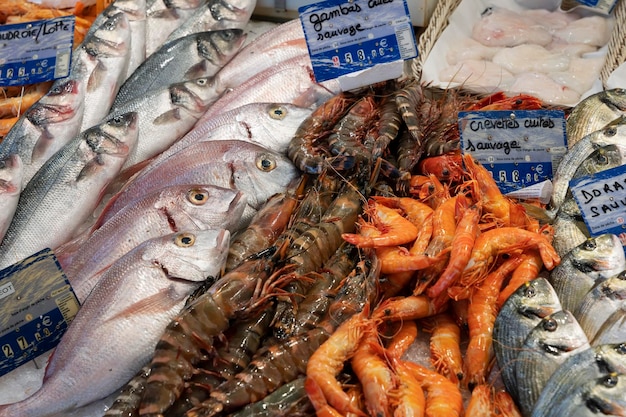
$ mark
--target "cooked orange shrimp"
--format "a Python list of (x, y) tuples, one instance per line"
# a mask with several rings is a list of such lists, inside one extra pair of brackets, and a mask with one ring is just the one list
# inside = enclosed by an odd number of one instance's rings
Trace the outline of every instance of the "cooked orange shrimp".
[(316, 412), (316, 417), (343, 417), (343, 414), (338, 411), (328, 404), (326, 398), (319, 385), (312, 379), (307, 378), (305, 381), (305, 390), (309, 399), (311, 402)]
[(467, 170), (474, 183), (474, 188), (480, 196), (480, 200), (485, 213), (490, 215), (500, 226), (510, 226), (510, 200), (502, 194), (498, 186), (489, 171), (480, 164), (476, 162), (470, 154), (465, 154), (463, 158)]
[(368, 222), (360, 220), (361, 230), (368, 228), (367, 232), (358, 234), (346, 233), (342, 234), (342, 238), (348, 242), (358, 247), (382, 247), (400, 245), (413, 242), (416, 238), (418, 234), (418, 228), (410, 221), (401, 215), (397, 210), (378, 203), (374, 200), (370, 200), (364, 211), (366, 215), (369, 215), (370, 221)]
[(460, 339), (461, 331), (459, 326), (448, 313), (444, 312), (424, 320), (424, 330), (431, 333), (430, 340), (430, 345), (431, 363), (436, 370), (454, 383), (458, 383), (463, 377), (463, 359), (460, 344)]
[(435, 256), (444, 250), (450, 247), (453, 239), (456, 228), (455, 213), (457, 202), (462, 199), (466, 199), (464, 195), (459, 194), (448, 199), (435, 209), (433, 215), (433, 234), (432, 239), (425, 253), (431, 256)]
[(395, 376), (385, 361), (378, 354), (383, 350), (378, 338), (378, 331), (375, 321), (371, 321), (372, 325), (368, 327), (363, 337), (359, 346), (351, 359), (351, 366), (362, 387), (365, 401), (366, 408), (370, 415), (383, 417), (391, 414), (389, 401), (387, 396), (388, 392), (394, 388), (396, 384)]
[(411, 320), (401, 322), (399, 330), (395, 333), (386, 348), (386, 354), (387, 356), (400, 358), (412, 344), (417, 337), (418, 332), (417, 323)]
[(354, 315), (340, 325), (333, 333), (328, 340), (321, 345), (310, 357), (307, 365), (306, 380), (307, 393), (311, 393), (310, 398), (315, 408), (326, 409), (327, 405), (320, 401), (318, 387), (325, 401), (332, 407), (341, 413), (352, 412), (361, 416), (365, 415), (361, 410), (355, 409), (351, 403), (350, 398), (343, 390), (341, 385), (336, 377), (344, 366), (344, 362), (350, 359), (356, 351), (365, 331), (370, 324), (368, 317), (370, 308), (366, 307), (363, 311)]
[(384, 299), (393, 297), (400, 293), (411, 281), (416, 271), (402, 271), (404, 272), (388, 273), (383, 276), (385, 277), (381, 277), (380, 290), (382, 294)]
[(454, 235), (451, 244), (452, 247), (449, 261), (445, 269), (437, 281), (426, 292), (431, 298), (435, 298), (450, 287), (462, 274), (470, 259), (475, 240), (479, 232), (479, 223), (481, 211), (479, 206), (473, 205), (465, 210), (461, 218), (456, 227)]
[(475, 291), (471, 293), (468, 308), (469, 341), (465, 356), (464, 366), (467, 385), (470, 389), (476, 385), (484, 384), (492, 362), (493, 354), (492, 344), (493, 328), (498, 311), (496, 305), (496, 301), (503, 281), (512, 271), (520, 265), (522, 258), (518, 256), (507, 260), (497, 269), (490, 273), (487, 277)]
[(372, 199), (379, 203), (391, 208), (400, 209), (403, 211), (405, 217), (417, 227), (420, 228), (422, 224), (433, 211), (431, 207), (413, 198), (407, 197), (395, 197), (373, 196)]
[(438, 305), (436, 301), (424, 295), (414, 296), (392, 298), (384, 301), (372, 312), (372, 319), (382, 319), (390, 321), (407, 320), (413, 320), (421, 318), (429, 317), (444, 310), (445, 301), (442, 305)]
[[(350, 386), (347, 391), (347, 395), (350, 397), (351, 403), (355, 409), (364, 410), (363, 399), (363, 391), (361, 386), (357, 383)], [(345, 417), (358, 417), (357, 415), (351, 412), (345, 413)]]
[(541, 255), (537, 249), (531, 249), (521, 255), (522, 259), (521, 263), (513, 272), (510, 279), (504, 288), (501, 290), (496, 302), (498, 310), (510, 296), (513, 293), (524, 283), (536, 278), (543, 267), (543, 263), (541, 259)]
[(472, 391), (471, 396), (465, 411), (465, 415), (469, 417), (477, 416), (484, 417), (488, 417), (495, 416), (495, 411), (492, 396), (492, 388), (488, 385), (482, 384), (475, 387)]
[(386, 274), (391, 274), (408, 271), (415, 271), (427, 268), (440, 260), (442, 255), (438, 257), (433, 257), (423, 254), (414, 254), (402, 246), (396, 246), (392, 247), (381, 247), (376, 249), (376, 254), (381, 264), (381, 273)]
[(463, 412), (463, 401), (462, 394), (458, 385), (452, 382), (440, 374), (416, 363), (404, 361), (404, 363), (423, 388), (426, 394), (425, 413), (425, 417), (460, 417)]
[(441, 183), (436, 177), (437, 176), (431, 174), (430, 176), (416, 175), (412, 176), (410, 182), (410, 194), (418, 197), (422, 201), (427, 203), (431, 208), (435, 209), (451, 196), (450, 195), (449, 187)]
[(510, 253), (518, 249), (523, 250), (534, 248), (538, 249), (545, 267), (550, 270), (560, 263), (560, 258), (550, 242), (543, 234), (530, 231), (523, 229), (511, 227), (501, 227), (503, 228), (492, 229), (484, 232), (476, 238), (470, 261), (464, 271), (459, 281), (462, 286), (468, 287), (480, 282), (486, 275), (495, 261), (498, 255), (505, 253)]
[(497, 391), (494, 395), (494, 402), (497, 413), (501, 416), (506, 417), (522, 417), (522, 415), (510, 394), (506, 391)]
[(414, 375), (399, 357), (391, 357), (392, 368), (398, 377), (399, 383), (398, 387), (389, 392), (389, 396), (394, 406), (393, 417), (423, 417), (425, 413), (426, 401), (422, 386)]

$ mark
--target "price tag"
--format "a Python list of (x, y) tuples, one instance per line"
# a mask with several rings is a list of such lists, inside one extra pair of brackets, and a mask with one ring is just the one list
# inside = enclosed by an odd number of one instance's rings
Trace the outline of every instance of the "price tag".
[(403, 61), (417, 56), (417, 49), (412, 25), (406, 0), (329, 0), (303, 6), (298, 9), (302, 26), (304, 31), (316, 81), (320, 82), (332, 79), (344, 77), (354, 73), (372, 69), (376, 66), (395, 64), (394, 68), (400, 68), (400, 72), (384, 70), (377, 72), (375, 76), (364, 77), (364, 85), (399, 77), (402, 73)]
[(593, 237), (606, 233), (612, 233), (619, 237), (623, 246), (626, 246), (626, 167), (625, 165), (599, 172), (591, 176), (582, 177), (570, 181), (570, 189), (582, 213), (583, 219), (590, 233)]
[(65, 77), (69, 75), (73, 44), (75, 20), (75, 16), (70, 15), (57, 18), (16, 24), (0, 25), (0, 86), (8, 86), (32, 84)]
[(0, 375), (3, 375), (55, 347), (68, 326), (78, 311), (79, 303), (56, 258), (50, 249), (46, 249), (18, 263), (0, 271), (0, 302), (2, 307), (0, 311)]
[(459, 126), (462, 152), (470, 154), (490, 172), (503, 193), (510, 193), (551, 179), (558, 164), (567, 150), (564, 112), (559, 110), (524, 110), (512, 111), (503, 110), (499, 111), (476, 111), (459, 113)]
[(582, 5), (589, 7), (595, 11), (600, 12), (607, 15), (611, 14), (618, 0), (576, 0), (576, 2)]

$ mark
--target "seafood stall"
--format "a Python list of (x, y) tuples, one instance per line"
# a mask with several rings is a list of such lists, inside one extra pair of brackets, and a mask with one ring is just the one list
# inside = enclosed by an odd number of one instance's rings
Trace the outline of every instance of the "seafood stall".
[[(28, 91), (12, 85), (25, 96), (0, 144), (0, 417), (112, 417), (117, 416), (172, 417), (313, 415), (322, 416), (626, 416), (626, 310), (623, 297), (626, 278), (626, 158), (625, 1), (613, 3), (462, 0), (438, 1), (425, 27), (413, 27), (406, 1), (324, 1), (300, 7), (300, 17), (273, 23), (254, 13), (262, 4), (253, 0), (114, 0), (104, 7), (78, 4), (53, 27), (82, 24), (64, 75)], [(36, 33), (33, 25), (13, 33)], [(69, 46), (65, 36), (58, 51)]]

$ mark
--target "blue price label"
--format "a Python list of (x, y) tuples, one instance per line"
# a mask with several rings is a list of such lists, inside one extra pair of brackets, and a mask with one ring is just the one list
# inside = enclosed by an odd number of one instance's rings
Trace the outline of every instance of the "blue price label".
[(508, 193), (552, 179), (554, 171), (567, 150), (564, 113), (559, 110), (520, 110), (516, 111), (501, 110), (497, 111), (483, 111), (459, 112), (459, 128), (461, 140), (461, 149), (463, 153), (469, 153), (489, 171), (503, 193)]
[(593, 237), (606, 233), (616, 234), (622, 241), (622, 245), (626, 246), (626, 166), (622, 165), (618, 167), (599, 172), (593, 175), (579, 178), (570, 181), (570, 189), (580, 209), (585, 223), (590, 233)]
[(358, 0), (346, 1), (328, 0), (299, 8), (300, 18), (305, 35), (316, 81), (320, 82), (367, 69), (379, 64), (385, 64), (417, 57), (417, 51), (413, 29), (406, 0)]
[(65, 77), (69, 74), (74, 34), (75, 16), (71, 15), (57, 18), (16, 24), (0, 25), (0, 86), (10, 86), (31, 84), (48, 81)]

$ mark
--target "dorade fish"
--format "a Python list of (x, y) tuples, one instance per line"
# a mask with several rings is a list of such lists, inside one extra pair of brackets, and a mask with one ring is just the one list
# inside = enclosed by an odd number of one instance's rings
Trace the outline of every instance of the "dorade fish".
[[(581, 351), (567, 359), (553, 374), (542, 391), (533, 409), (532, 417), (558, 417), (575, 415), (588, 416), (596, 416), (609, 410), (609, 397), (599, 396), (607, 392), (593, 387), (599, 384), (608, 388), (612, 385), (617, 391), (618, 385), (614, 379), (618, 375), (623, 374), (626, 369), (626, 344), (605, 344)], [(626, 392), (622, 386), (622, 396), (626, 396)], [(611, 411), (608, 415), (614, 415)]]
[(237, 52), (245, 39), (245, 33), (239, 29), (226, 29), (222, 30), (195, 33), (165, 44), (142, 63), (124, 83), (119, 91), (111, 108), (118, 108), (125, 103), (143, 96), (150, 91), (165, 88), (172, 84), (194, 79), (214, 76)]
[(20, 402), (0, 407), (0, 416), (23, 417), (41, 417), (67, 412), (108, 396), (121, 387), (148, 362), (156, 344), (168, 323), (182, 308), (187, 297), (207, 278), (217, 276), (226, 258), (230, 233), (222, 229), (177, 233), (146, 241), (118, 260), (103, 276), (91, 295), (84, 303), (52, 355), (47, 368), (42, 387), (30, 397)]
[(153, 91), (134, 100), (124, 103), (121, 107), (113, 109), (104, 119), (109, 120), (128, 112), (137, 112), (139, 134), (137, 141), (125, 163), (125, 167), (147, 160), (164, 150), (188, 132), (209, 107), (218, 98), (217, 87), (212, 78), (201, 78), (173, 84), (161, 89)]
[(148, 57), (163, 45), (168, 36), (207, 3), (207, 0), (147, 0), (146, 23), (146, 58)]
[(595, 335), (590, 341), (593, 346), (611, 343), (617, 343), (626, 341), (626, 310), (621, 308), (614, 311), (602, 324)]
[(240, 191), (211, 185), (193, 184), (166, 187), (137, 200), (125, 207), (85, 239), (80, 241), (79, 246), (69, 260), (63, 255), (63, 246), (57, 256), (79, 301), (84, 301), (98, 280), (98, 275), (123, 255), (146, 240), (182, 230), (190, 231), (212, 229), (225, 229), (233, 233), (239, 230), (240, 218), (246, 206), (246, 199)]
[(542, 319), (562, 309), (558, 296), (547, 279), (539, 277), (522, 285), (509, 297), (500, 310), (494, 323), (493, 332), (493, 348), (503, 382), (508, 392), (517, 399), (517, 385), (515, 375), (515, 365), (517, 361), (517, 357), (527, 335), (540, 323)]
[(529, 416), (539, 396), (553, 373), (571, 356), (590, 347), (587, 337), (574, 317), (569, 311), (561, 310), (546, 317), (528, 334), (518, 355), (515, 365), (518, 404), (523, 415)]
[(71, 238), (75, 231), (88, 217), (97, 205), (102, 192), (113, 178), (118, 174), (137, 138), (138, 131), (136, 113), (127, 113), (86, 130), (77, 136), (46, 162), (23, 190), (12, 222), (0, 247), (0, 268), (8, 266), (44, 248), (58, 246)]
[(15, 154), (0, 160), (0, 242), (2, 242), (4, 235), (10, 224), (17, 206), (20, 194), (23, 172), (23, 165), (19, 156)]
[(613, 314), (617, 311), (626, 309), (626, 271), (623, 271), (618, 274), (608, 278), (600, 282), (589, 291), (582, 300), (578, 307), (574, 312), (576, 318), (592, 343), (597, 334)]
[(601, 91), (589, 96), (578, 103), (569, 114), (566, 123), (567, 141), (570, 148), (585, 136), (597, 130), (599, 130), (626, 113), (626, 89), (620, 88), (616, 88)]
[(85, 87), (78, 81), (71, 78), (56, 82), (42, 98), (25, 112), (15, 124), (0, 144), (0, 158), (6, 158), (10, 155), (14, 154), (19, 156), (23, 164), (23, 174), (20, 188), (24, 187), (41, 166), (56, 152), (72, 139), (79, 130), (84, 110), (84, 99)]
[(300, 178), (300, 173), (290, 160), (284, 155), (251, 143), (235, 140), (200, 142), (189, 146), (166, 159), (159, 164), (139, 173), (124, 188), (111, 198), (108, 206), (103, 213), (103, 221), (109, 218), (135, 198), (168, 185), (195, 183), (211, 184), (242, 191), (246, 197), (248, 204), (243, 216), (249, 221), (254, 213), (274, 194), (284, 191), (291, 182)]
[(590, 289), (598, 283), (626, 269), (626, 260), (621, 242), (617, 236), (612, 234), (604, 234), (594, 238), (590, 238), (570, 251), (562, 258), (561, 263), (550, 272), (549, 280), (558, 295), (564, 310), (576, 311), (582, 300)]

